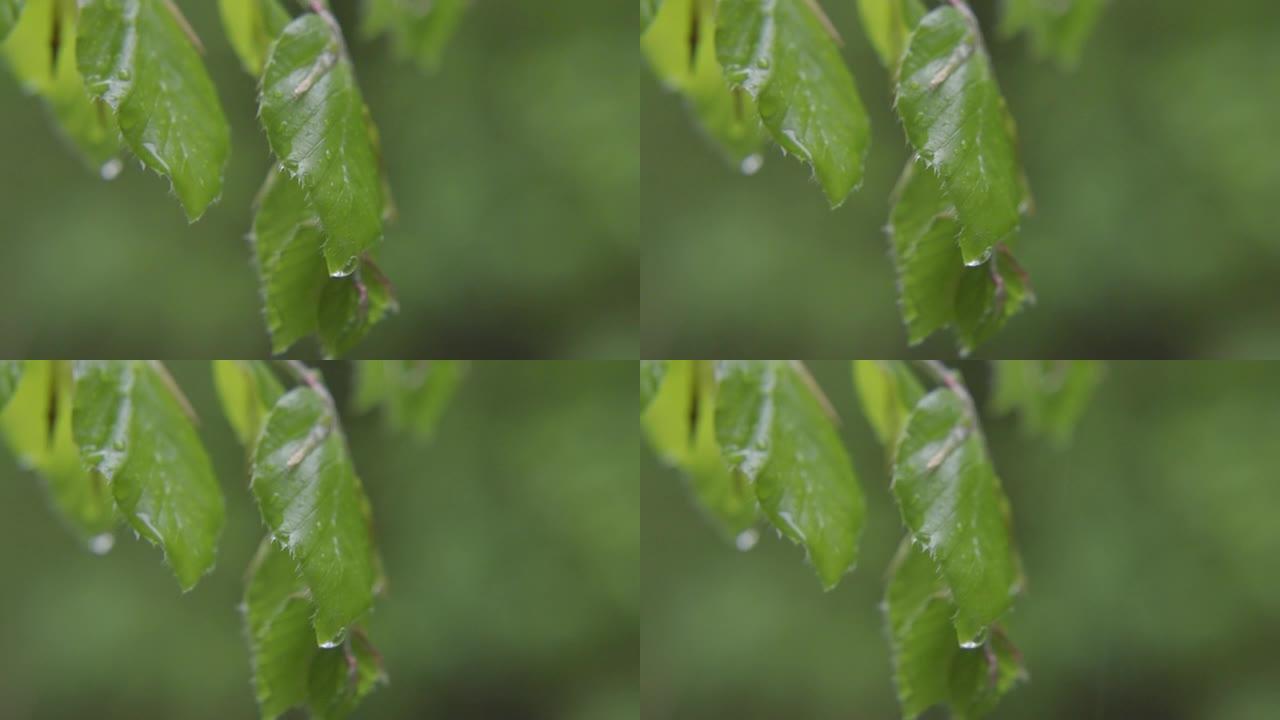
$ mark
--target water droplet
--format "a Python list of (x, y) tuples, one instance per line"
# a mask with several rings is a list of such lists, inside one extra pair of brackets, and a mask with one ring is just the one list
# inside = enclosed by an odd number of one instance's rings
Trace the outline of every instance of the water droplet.
[(741, 172), (745, 175), (753, 175), (762, 167), (764, 159), (760, 153), (754, 153), (744, 158), (741, 163), (740, 168)]
[(98, 555), (103, 555), (110, 551), (114, 545), (114, 536), (110, 533), (103, 533), (92, 537), (89, 541), (89, 549), (94, 553)]
[(359, 261), (358, 257), (352, 255), (340, 269), (334, 272), (330, 272), (332, 277), (344, 277), (352, 274), (355, 270)]
[(960, 647), (966, 649), (972, 649), (977, 648), (980, 644), (977, 640), (971, 640), (969, 641), (965, 641), (960, 643)]
[(759, 531), (754, 528), (750, 528), (738, 534), (735, 539), (735, 545), (738, 550), (744, 552), (753, 548), (757, 543), (759, 539)]
[(103, 180), (113, 180), (119, 175), (123, 168), (123, 162), (118, 158), (112, 158), (102, 165), (100, 169), (100, 175)]
[(971, 267), (975, 267), (983, 264), (991, 258), (993, 248), (987, 248), (979, 257), (965, 263), (966, 266)]
[(319, 643), (319, 647), (329, 649), (334, 648), (343, 643), (345, 635), (345, 630), (344, 630), (331, 639)]

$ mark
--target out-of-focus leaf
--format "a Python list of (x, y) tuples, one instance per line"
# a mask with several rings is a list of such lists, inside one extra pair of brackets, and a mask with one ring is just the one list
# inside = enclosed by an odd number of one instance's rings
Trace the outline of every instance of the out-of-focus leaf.
[(1012, 543), (1008, 502), (988, 458), (984, 439), (967, 402), (950, 388), (939, 388), (926, 395), (913, 409), (899, 443), (891, 487), (913, 540), (929, 555), (950, 591), (956, 610), (953, 620), (956, 634), (962, 644), (980, 643), (989, 626), (1008, 610), (1023, 581)]
[(762, 162), (759, 153), (765, 138), (754, 99), (741, 90), (729, 88), (716, 53), (716, 10), (714, 0), (668, 0), (641, 36), (641, 47), (655, 73), (666, 86), (684, 96), (690, 110), (703, 130), (734, 166), (746, 173), (756, 172)]
[(0, 42), (4, 41), (18, 20), (23, 8), (23, 0), (0, 0)]
[(669, 361), (661, 360), (640, 360), (640, 405), (642, 413), (650, 405), (657, 393), (665, 378)]
[(224, 501), (209, 459), (192, 424), (189, 407), (163, 366), (153, 361), (75, 361), (73, 431), (85, 467), (106, 478), (121, 514), (138, 534), (161, 548), (184, 590), (189, 590), (214, 564), (218, 538), (224, 522)]
[(762, 122), (780, 147), (811, 165), (832, 207), (839, 206), (862, 179), (863, 162), (870, 138), (870, 124), (852, 76), (816, 3), (808, 0), (721, 0), (718, 4), (717, 52), (729, 86), (745, 90), (757, 102)]
[(164, 0), (86, 0), (82, 5), (77, 49), (79, 69), (89, 95), (105, 102), (113, 110), (119, 130), (133, 153), (148, 167), (168, 178), (189, 219), (195, 221), (221, 195), (223, 170), (229, 153), (229, 128), (215, 90), (176, 7)]
[(753, 483), (760, 506), (772, 524), (793, 541), (803, 546), (824, 587), (831, 590), (856, 562), (858, 541), (864, 524), (865, 503), (850, 460), (817, 389), (797, 363), (790, 361), (719, 361), (715, 364), (716, 396), (716, 435), (728, 465)]
[(992, 710), (1000, 698), (1025, 676), (1017, 651), (1000, 630), (994, 631), (981, 647), (963, 648), (957, 644), (951, 620), (956, 610), (947, 587), (938, 576), (931, 560), (908, 539), (902, 545), (891, 569), (884, 605), (893, 659), (895, 683), (904, 718), (914, 718), (935, 705), (947, 705), (954, 717), (967, 718), (980, 716)]
[(921, 0), (858, 0), (858, 8), (864, 31), (883, 64), (890, 69), (896, 69), (906, 45), (907, 37), (927, 11)]
[(251, 451), (260, 433), (265, 416), (284, 392), (282, 385), (266, 364), (260, 361), (214, 360), (213, 367), (215, 385), (225, 414), (242, 445)]
[(924, 389), (904, 361), (883, 361), (859, 360), (853, 362), (853, 379), (864, 413), (882, 445), (887, 448), (892, 456), (909, 414), (924, 394)]
[(647, 437), (656, 454), (666, 463), (681, 466), (688, 460), (692, 445), (695, 404), (695, 361), (685, 360), (666, 360), (667, 369), (654, 397), (642, 410), (641, 423)]
[(260, 96), (260, 116), (271, 148), (287, 174), (297, 180), (324, 230), (323, 253), (329, 275), (348, 275), (358, 270), (360, 256), (375, 246), (382, 236), (383, 197), (380, 174), (355, 75), (335, 21), (326, 13), (307, 13), (290, 22), (272, 47), (263, 72)]
[[(310, 706), (315, 717), (332, 718), (345, 717), (357, 701), (385, 679), (380, 660), (361, 631), (353, 634), (350, 643), (337, 648), (323, 649), (316, 646), (310, 618), (314, 610), (307, 588), (290, 556), (267, 537), (250, 567), (243, 610), (249, 640), (255, 691), (262, 717), (273, 720), (293, 708)], [(341, 667), (342, 673), (333, 674), (334, 666)]]
[(1103, 364), (1097, 361), (1075, 360), (1035, 361), (1007, 360), (996, 362), (993, 404), (995, 411), (1004, 413), (1017, 412), (1024, 429), (1030, 433), (1046, 435), (1062, 445), (1067, 442), (1102, 378)]
[(4, 409), (17, 388), (23, 372), (23, 361), (0, 361), (0, 410)]
[(410, 430), (421, 437), (430, 436), (457, 389), (465, 370), (462, 361), (428, 360), (372, 360), (355, 362), (353, 405), (357, 412), (365, 412), (381, 406), (390, 426), (397, 431)]
[(100, 554), (110, 550), (114, 541), (111, 531), (115, 524), (115, 503), (103, 477), (84, 468), (72, 432), (73, 385), (70, 365), (63, 361), (32, 361), (4, 361), (3, 366), (26, 366), (9, 403), (0, 416), (0, 427), (19, 461), (39, 474), (49, 495), (50, 503), (66, 525), (89, 549)]
[(342, 640), (348, 628), (363, 617), (371, 605), (378, 578), (366, 498), (351, 462), (342, 431), (330, 400), (311, 387), (298, 387), (283, 395), (268, 415), (255, 452), (252, 470), (252, 486), (265, 522), (276, 541), (285, 548), (298, 565), (316, 606), (314, 622), (316, 639), (322, 646), (333, 646)]
[(1017, 228), (1024, 195), (1010, 119), (973, 17), (949, 5), (928, 12), (911, 36), (902, 61), (896, 91), (896, 106), (909, 139), (925, 165), (937, 174), (965, 232), (958, 239), (965, 264), (984, 262), (997, 244)]
[(389, 32), (395, 53), (402, 59), (413, 59), (424, 70), (433, 71), (439, 68), (444, 50), (460, 24), (470, 0), (433, 0), (427, 3), (416, 0), (367, 0), (364, 4), (364, 15), (360, 30), (366, 38)]
[(1028, 33), (1033, 53), (1039, 58), (1050, 57), (1064, 68), (1073, 68), (1078, 64), (1083, 46), (1094, 29), (1105, 5), (1105, 0), (1004, 0), (1000, 31), (1004, 36), (1011, 36), (1024, 31)]
[(292, 18), (278, 0), (219, 0), (219, 9), (225, 33), (233, 49), (247, 72), (256, 77), (261, 74), (271, 43), (277, 38)]

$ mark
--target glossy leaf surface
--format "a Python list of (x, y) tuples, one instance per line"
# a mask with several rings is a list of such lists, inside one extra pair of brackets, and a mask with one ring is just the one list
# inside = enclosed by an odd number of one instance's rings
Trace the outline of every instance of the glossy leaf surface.
[(73, 431), (85, 467), (106, 477), (121, 515), (138, 534), (161, 548), (184, 590), (189, 590), (214, 564), (218, 538), (224, 522), (224, 501), (209, 459), (194, 428), (189, 407), (169, 375), (157, 361), (75, 361)]
[(215, 90), (176, 7), (162, 0), (87, 0), (82, 5), (77, 50), (79, 68), (90, 96), (103, 100), (113, 110), (120, 132), (133, 153), (149, 168), (167, 177), (191, 221), (198, 219), (221, 192), (223, 171), (229, 152), (229, 128)]

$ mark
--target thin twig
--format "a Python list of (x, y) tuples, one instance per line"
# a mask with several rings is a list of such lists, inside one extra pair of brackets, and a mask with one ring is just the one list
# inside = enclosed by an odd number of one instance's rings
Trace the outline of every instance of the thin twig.
[(202, 57), (205, 53), (205, 48), (201, 40), (189, 22), (174, 3), (173, 0), (164, 0), (164, 4), (177, 23), (193, 44)]
[(163, 383), (191, 421), (198, 426), (201, 422), (192, 404), (182, 391), (179, 385), (164, 365), (159, 360), (152, 360), (147, 363), (155, 370)]
[(837, 426), (841, 425), (841, 421), (833, 405), (803, 361), (791, 360), (791, 364), (801, 379), (812, 393), (828, 416)]
[(837, 29), (820, 5), (817, 0), (805, 0), (806, 3), (814, 13), (817, 18), (826, 31), (837, 45), (843, 47), (844, 43)]

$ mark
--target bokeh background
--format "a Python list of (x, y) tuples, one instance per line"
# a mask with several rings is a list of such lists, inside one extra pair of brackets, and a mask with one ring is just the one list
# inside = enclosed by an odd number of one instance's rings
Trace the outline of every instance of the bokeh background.
[[(377, 327), (354, 353), (366, 357), (636, 357), (638, 324), (638, 82), (633, 7), (590, 0), (534, 2), (475, 0), (434, 76), (393, 58), (387, 41), (359, 39), (357, 0), (335, 0), (332, 4), (346, 33), (364, 95), (379, 127), (400, 220), (389, 227), (379, 262), (397, 287), (402, 313)], [(6, 271), (0, 290), (0, 355), (19, 356), (265, 357), (269, 348), (247, 242), (252, 202), (271, 161), (256, 118), (255, 80), (242, 71), (225, 39), (214, 1), (177, 0), (208, 49), (205, 58), (232, 129), (232, 150), (222, 200), (191, 227), (164, 180), (130, 162), (121, 177), (106, 183), (85, 169), (56, 135), (39, 101), (23, 96), (7, 69), (0, 69), (0, 249)], [(303, 344), (297, 354), (316, 353), (313, 345)]]
[[(978, 353), (988, 357), (1244, 358), (1280, 356), (1279, 312), (1280, 247), (1275, 201), (1280, 195), (1280, 155), (1274, 134), (1280, 94), (1265, 87), (1266, 68), (1280, 67), (1280, 45), (1275, 42), (1280, 6), (1271, 0), (1110, 2), (1074, 73), (1033, 60), (1023, 40), (1005, 41), (996, 34), (997, 1), (975, 0), (1005, 97), (1019, 124), (1022, 152), (1039, 211), (1024, 223), (1017, 254), (1032, 276), (1039, 303), (1015, 319)], [(873, 137), (862, 188), (834, 213), (802, 164), (771, 149), (758, 176), (744, 178), (728, 168), (694, 128), (678, 98), (664, 93), (647, 70), (641, 82), (641, 197), (645, 244), (641, 275), (641, 342), (645, 357), (796, 357), (900, 356), (907, 351), (884, 234), (890, 192), (908, 156), (903, 134), (890, 109), (889, 80), (863, 37), (854, 2), (822, 3), (845, 39), (845, 51), (872, 119)], [(955, 356), (952, 338), (941, 335), (917, 350), (920, 354)]]
[[(1256, 720), (1279, 717), (1280, 576), (1273, 570), (1280, 547), (1280, 488), (1275, 481), (1280, 452), (1274, 436), (1280, 365), (1259, 363), (1113, 363), (1071, 444), (1058, 451), (1051, 442), (1025, 437), (1014, 420), (982, 413), (994, 461), (1013, 506), (1014, 528), (1030, 584), (1009, 617), (1010, 634), (1024, 653), (1031, 681), (1008, 694), (992, 717), (999, 719)], [(849, 720), (898, 718), (880, 604), (888, 563), (903, 533), (880, 450), (857, 406), (847, 362), (810, 364), (843, 419), (843, 433), (867, 497), (868, 515), (858, 567), (834, 592), (823, 593), (801, 550), (767, 532), (751, 552), (741, 553), (721, 541), (692, 504), (679, 476), (644, 453), (641, 501), (643, 518), (641, 680), (645, 719), (682, 720), (699, 718)], [(972, 361), (961, 367), (983, 406), (990, 367)]]
[[(354, 460), (374, 506), (377, 537), (389, 574), (391, 592), (374, 607), (370, 635), (384, 655), (392, 683), (366, 699), (354, 717), (501, 720), (621, 720), (638, 717), (639, 531), (635, 362), (474, 363), (431, 441), (392, 434), (378, 416), (343, 416)], [(218, 720), (256, 718), (247, 650), (237, 607), (243, 592), (242, 575), (264, 531), (248, 490), (243, 453), (218, 409), (208, 362), (177, 362), (169, 365), (202, 417), (201, 431), (227, 498), (228, 512), (216, 569), (184, 596), (157, 550), (121, 531), (113, 551), (101, 558), (82, 551), (49, 510), (37, 477), (18, 470), (7, 448), (0, 450), (0, 603), (0, 716), (27, 720), (172, 718)], [(350, 365), (328, 362), (323, 369), (340, 404), (345, 402)]]

